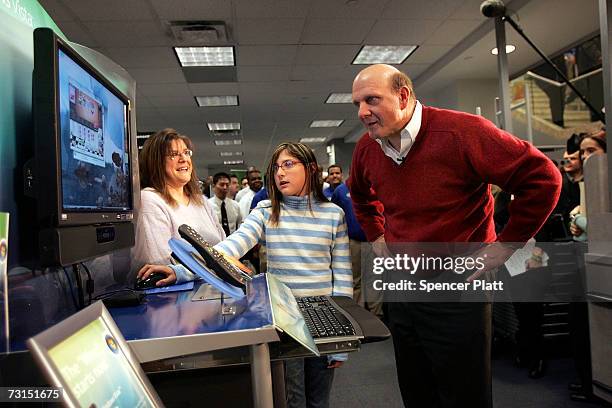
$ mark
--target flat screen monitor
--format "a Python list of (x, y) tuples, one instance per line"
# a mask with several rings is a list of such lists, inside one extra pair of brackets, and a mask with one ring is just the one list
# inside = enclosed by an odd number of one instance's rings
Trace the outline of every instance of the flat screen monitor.
[(99, 301), (94, 304), (71, 316), (67, 319), (28, 340), (28, 346), (33, 354), (35, 360), (52, 386), (63, 388), (63, 399), (67, 406), (74, 407), (132, 407), (136, 408), (163, 407), (162, 403), (103, 303)]
[(34, 112), (39, 218), (51, 227), (132, 221), (134, 205), (132, 182), (132, 161), (130, 137), (130, 100), (103, 75), (50, 29), (42, 28), (34, 31)]

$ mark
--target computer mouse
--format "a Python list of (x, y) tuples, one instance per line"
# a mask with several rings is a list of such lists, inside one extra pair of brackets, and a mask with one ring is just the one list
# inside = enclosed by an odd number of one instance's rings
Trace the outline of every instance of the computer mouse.
[(144, 290), (153, 288), (157, 288), (156, 283), (161, 280), (166, 278), (166, 275), (160, 272), (153, 272), (145, 279), (137, 279), (134, 286), (135, 290)]

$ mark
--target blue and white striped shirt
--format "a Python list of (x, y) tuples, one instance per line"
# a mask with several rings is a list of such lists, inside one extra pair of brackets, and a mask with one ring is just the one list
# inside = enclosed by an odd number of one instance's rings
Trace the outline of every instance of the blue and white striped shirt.
[(237, 258), (241, 257), (259, 242), (267, 248), (268, 273), (272, 273), (288, 286), (296, 296), (342, 295), (352, 297), (353, 286), (349, 242), (344, 212), (341, 208), (330, 202), (318, 202), (311, 196), (312, 212), (308, 205), (308, 197), (287, 196), (282, 199), (278, 224), (272, 225), (270, 219), (272, 208), (270, 200), (261, 201), (236, 231), (225, 240), (216, 245), (215, 248)]

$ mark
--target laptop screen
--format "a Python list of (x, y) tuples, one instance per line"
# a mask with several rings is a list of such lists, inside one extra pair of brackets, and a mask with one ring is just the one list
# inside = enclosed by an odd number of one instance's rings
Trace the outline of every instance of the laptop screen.
[[(90, 319), (82, 319), (77, 326), (68, 319), (62, 322), (32, 339), (29, 343), (35, 357), (53, 384), (64, 388), (64, 398), (69, 406), (92, 407), (133, 407), (144, 408), (161, 406), (160, 402), (139, 365), (132, 356), (129, 347), (117, 329), (105, 308), (100, 304), (95, 307), (105, 313), (97, 316), (91, 313)], [(87, 312), (90, 307), (73, 316), (78, 318), (81, 313)], [(63, 332), (65, 337), (57, 339), (56, 335)], [(67, 325), (68, 331), (62, 330), (61, 325)]]

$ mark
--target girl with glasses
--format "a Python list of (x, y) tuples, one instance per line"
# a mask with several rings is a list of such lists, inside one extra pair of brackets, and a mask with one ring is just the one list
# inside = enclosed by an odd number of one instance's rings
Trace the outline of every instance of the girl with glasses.
[[(267, 272), (275, 275), (289, 287), (295, 296), (341, 295), (351, 297), (353, 284), (347, 230), (344, 213), (340, 208), (326, 199), (322, 191), (322, 184), (315, 155), (309, 147), (300, 143), (282, 143), (275, 150), (267, 168), (266, 179), (269, 200), (261, 201), (234, 233), (214, 248), (236, 258), (240, 258), (259, 242), (267, 249)], [(324, 407), (329, 405), (329, 397), (333, 379), (333, 369), (339, 367), (346, 358), (346, 354), (290, 360), (286, 361), (286, 378), (287, 400), (289, 407), (318, 406)], [(176, 273), (179, 282), (193, 277)]]

